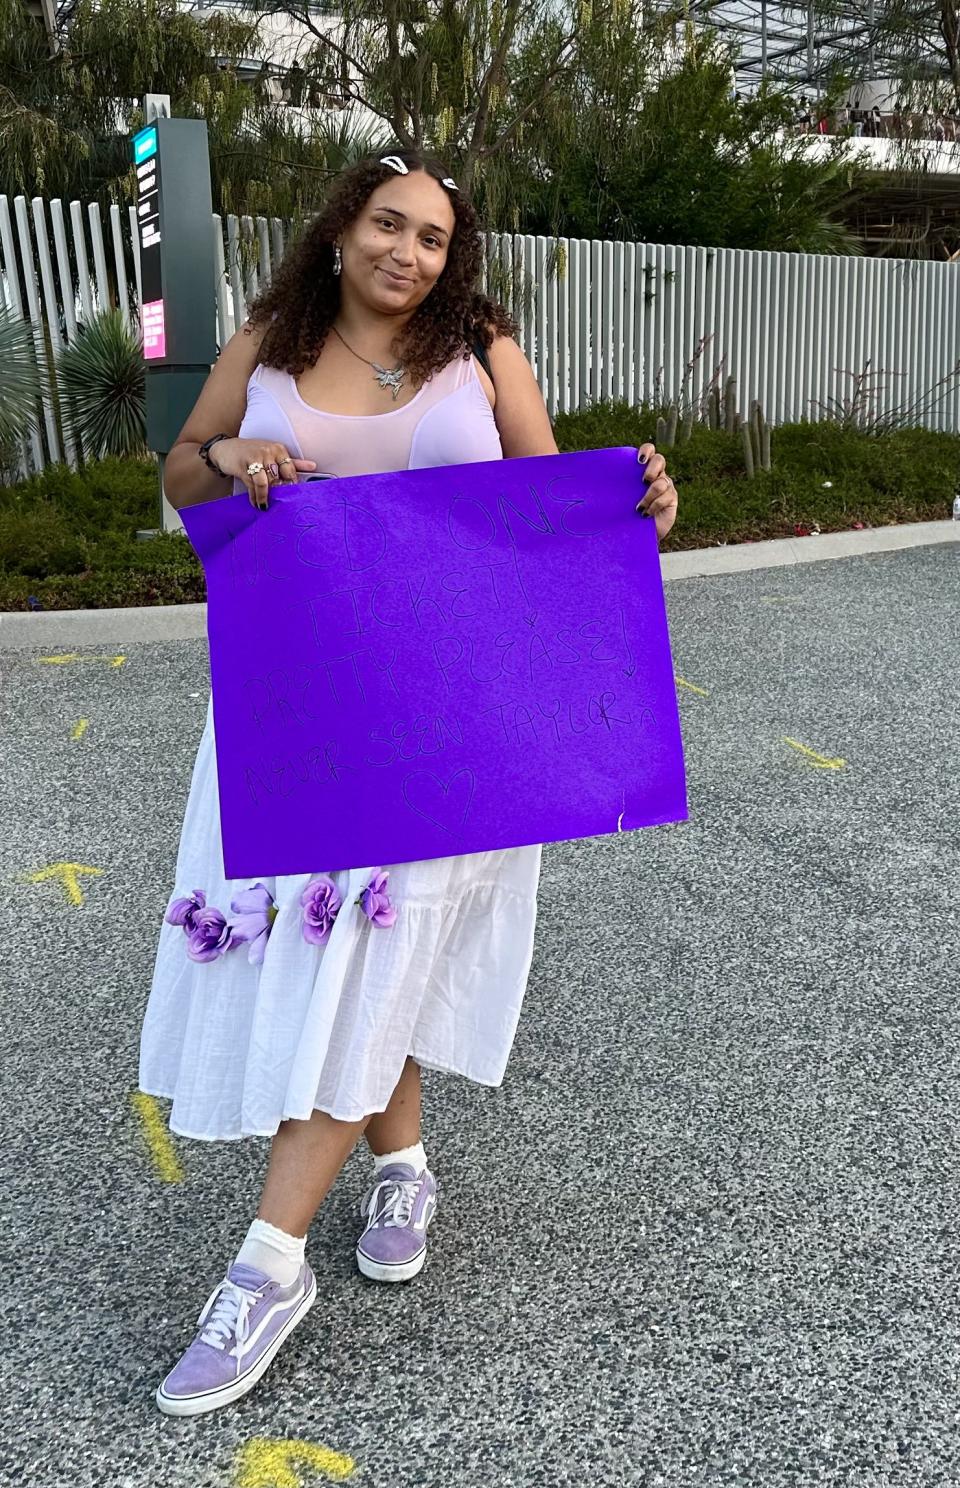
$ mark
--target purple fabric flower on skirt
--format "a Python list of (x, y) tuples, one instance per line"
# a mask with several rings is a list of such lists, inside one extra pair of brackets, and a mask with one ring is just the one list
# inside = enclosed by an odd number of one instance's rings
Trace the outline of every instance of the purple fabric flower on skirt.
[(198, 910), (193, 916), (192, 926), (187, 932), (187, 955), (192, 961), (205, 963), (216, 960), (234, 945), (235, 939), (232, 928), (218, 908), (210, 906)]
[(203, 890), (195, 889), (191, 896), (174, 899), (171, 903), (165, 916), (166, 922), (176, 926), (182, 926), (188, 935), (194, 928), (196, 913), (206, 906), (206, 896)]
[(356, 902), (371, 922), (378, 927), (387, 928), (395, 923), (398, 911), (391, 904), (387, 891), (388, 872), (376, 869), (367, 885)]
[(329, 938), (334, 922), (342, 904), (342, 898), (332, 878), (326, 874), (319, 874), (310, 879), (300, 897), (303, 913), (302, 933), (305, 940), (314, 945), (324, 945)]
[(251, 965), (262, 965), (267, 940), (278, 911), (271, 895), (261, 881), (252, 887), (239, 893), (231, 902), (231, 909), (237, 917), (231, 923), (234, 940), (238, 942), (249, 942), (248, 960)]

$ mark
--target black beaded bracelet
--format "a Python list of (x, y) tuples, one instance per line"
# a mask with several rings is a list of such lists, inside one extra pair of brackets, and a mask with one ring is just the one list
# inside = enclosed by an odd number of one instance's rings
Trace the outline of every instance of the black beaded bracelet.
[(228, 474), (220, 469), (210, 457), (209, 451), (216, 442), (234, 437), (225, 433), (220, 433), (213, 436), (199, 446), (198, 454), (210, 469), (223, 478), (229, 478)]

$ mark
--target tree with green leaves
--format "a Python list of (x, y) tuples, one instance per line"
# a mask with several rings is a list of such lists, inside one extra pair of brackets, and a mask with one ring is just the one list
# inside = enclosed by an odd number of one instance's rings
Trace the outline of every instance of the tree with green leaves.
[[(464, 189), (471, 190), (488, 224), (498, 229), (831, 252), (850, 251), (855, 244), (842, 224), (845, 199), (862, 186), (837, 157), (817, 164), (802, 147), (777, 140), (790, 106), (772, 90), (743, 103), (729, 97), (728, 58), (716, 44), (677, 26), (679, 14), (657, 13), (639, 0), (346, 0), (337, 11), (311, 0), (250, 0), (246, 11), (187, 13), (173, 0), (75, 0), (59, 13), (55, 46), (18, 0), (0, 0), (0, 190), (128, 202), (135, 191), (128, 137), (141, 124), (140, 101), (146, 92), (169, 93), (174, 114), (208, 121), (215, 209), (296, 218), (321, 199), (328, 176), (375, 144), (395, 143), (439, 151)], [(289, 102), (277, 102), (266, 83), (279, 77)], [(263, 61), (262, 74), (239, 65), (242, 57)], [(349, 105), (342, 112), (321, 106), (334, 95)], [(277, 22), (286, 28), (281, 54)]]
[(339, 114), (305, 110), (294, 117), (267, 93), (264, 77), (243, 76), (237, 60), (259, 54), (257, 19), (213, 10), (192, 15), (173, 0), (81, 0), (59, 11), (53, 45), (42, 24), (17, 0), (0, 0), (0, 193), (130, 202), (136, 189), (128, 138), (143, 124), (142, 99), (147, 92), (169, 94), (174, 115), (206, 119), (209, 134), (215, 209), (291, 217), (316, 201), (326, 179), (368, 146), (369, 140), (346, 128)]
[(730, 57), (716, 38), (694, 36), (669, 9), (658, 13), (638, 0), (390, 0), (345, 0), (336, 25), (307, 0), (256, 0), (258, 14), (283, 15), (313, 38), (303, 60), (307, 72), (364, 106), (405, 146), (438, 149), (490, 221), (502, 229), (824, 252), (856, 252), (857, 241), (843, 223), (843, 208), (864, 182), (835, 152), (827, 161), (813, 159), (805, 146), (781, 137), (794, 112), (790, 100), (768, 88), (758, 100), (734, 101), (729, 89)]
[(519, 198), (512, 156), (526, 129), (534, 127), (551, 106), (562, 83), (576, 70), (579, 44), (576, 12), (547, 0), (390, 0), (374, 5), (368, 0), (343, 0), (335, 22), (310, 0), (252, 0), (258, 15), (282, 16), (313, 39), (301, 61), (308, 75), (365, 108), (403, 147), (438, 151), (455, 167), (460, 185), (473, 192), (491, 217), (509, 218)]
[(546, 232), (559, 220), (569, 235), (709, 246), (841, 254), (859, 253), (861, 247), (845, 221), (852, 200), (870, 191), (869, 178), (846, 161), (839, 141), (823, 157), (811, 138), (798, 137), (789, 129), (795, 107), (786, 95), (764, 87), (754, 97), (735, 99), (730, 88), (731, 56), (719, 37), (682, 27), (674, 39), (651, 49), (631, 45), (644, 24), (639, 0), (622, 0), (594, 12), (581, 40), (580, 69), (564, 84), (551, 113), (552, 129), (538, 131), (528, 167), (527, 218), (532, 230)]

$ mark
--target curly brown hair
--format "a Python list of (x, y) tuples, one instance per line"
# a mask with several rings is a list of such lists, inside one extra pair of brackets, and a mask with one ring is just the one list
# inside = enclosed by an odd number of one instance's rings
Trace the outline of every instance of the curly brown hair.
[[(315, 363), (340, 306), (340, 280), (333, 272), (333, 244), (356, 218), (375, 189), (396, 174), (376, 156), (368, 156), (342, 171), (335, 179), (324, 204), (283, 259), (269, 285), (250, 306), (250, 327), (267, 324), (258, 352), (258, 362), (296, 376)], [(443, 271), (398, 338), (398, 354), (415, 382), (421, 383), (456, 358), (467, 359), (475, 339), (488, 348), (498, 332), (517, 338), (520, 329), (508, 310), (477, 290), (484, 250), (481, 225), (475, 207), (462, 192), (446, 187), (456, 221)], [(382, 154), (399, 156), (411, 171), (424, 171), (441, 184), (451, 174), (436, 157), (389, 145)]]

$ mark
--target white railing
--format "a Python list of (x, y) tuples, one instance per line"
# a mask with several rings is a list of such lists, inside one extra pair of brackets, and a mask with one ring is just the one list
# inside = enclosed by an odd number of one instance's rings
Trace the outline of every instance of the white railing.
[[(859, 378), (859, 407), (872, 417), (916, 407), (918, 421), (934, 428), (960, 430), (960, 379), (949, 377), (960, 364), (960, 263), (869, 259), (489, 234), (483, 287), (506, 301), (522, 323), (522, 343), (552, 414), (574, 410), (601, 399), (700, 404), (711, 384), (735, 378), (739, 410), (745, 413), (756, 398), (772, 423), (818, 416), (852, 398)], [(77, 455), (55, 405), (55, 355), (99, 308), (118, 305), (129, 323), (136, 323), (141, 278), (134, 208), (110, 207), (106, 227), (98, 205), (0, 196), (0, 295), (12, 314), (33, 323), (39, 353), (51, 374), (52, 387), (28, 446), (33, 467)], [(234, 215), (213, 218), (216, 314), (220, 346), (245, 318), (246, 307), (283, 256), (289, 229), (278, 219)]]
[(554, 239), (503, 236), (492, 239), (487, 263), (512, 258), (520, 281), (528, 275), (535, 288), (534, 302), (524, 317), (523, 341), (551, 413), (575, 409), (600, 398), (699, 405), (711, 383), (735, 379), (739, 412), (747, 413), (756, 398), (772, 424), (824, 416), (854, 399), (865, 420), (917, 409), (916, 423), (959, 431), (960, 427), (960, 264), (560, 239), (564, 275), (549, 275), (547, 265)]

